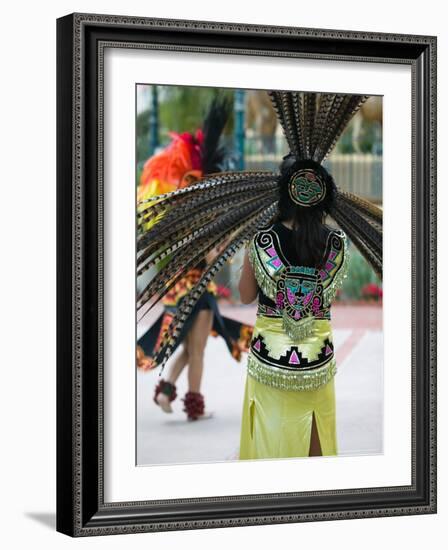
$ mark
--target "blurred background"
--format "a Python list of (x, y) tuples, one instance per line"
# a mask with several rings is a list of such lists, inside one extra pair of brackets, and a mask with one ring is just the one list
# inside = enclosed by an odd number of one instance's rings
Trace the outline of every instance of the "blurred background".
[[(182, 132), (193, 132), (201, 126), (206, 106), (216, 94), (228, 95), (232, 100), (234, 108), (224, 133), (223, 140), (230, 150), (234, 152), (236, 169), (270, 170), (277, 169), (282, 158), (288, 151), (286, 142), (268, 96), (264, 90), (235, 90), (193, 87), (138, 85), (137, 90), (137, 112), (136, 137), (137, 159), (136, 181), (137, 186), (145, 161), (156, 152), (163, 148), (170, 142), (169, 131)], [(324, 164), (333, 176), (339, 188), (356, 193), (382, 207), (382, 97), (373, 96), (363, 105), (339, 140), (336, 147)], [(351, 272), (337, 300), (342, 301), (380, 301), (382, 296), (381, 283), (365, 260), (355, 248), (351, 247)], [(222, 297), (232, 302), (238, 302), (237, 279), (234, 275), (241, 265), (242, 252), (221, 273), (217, 280), (222, 290)]]
[[(338, 426), (340, 454), (373, 454), (382, 452), (382, 379), (383, 357), (382, 312), (382, 285), (373, 270), (353, 245), (349, 242), (351, 260), (348, 276), (332, 308), (332, 315), (338, 372), (337, 378)], [(136, 94), (136, 185), (138, 185), (143, 167), (148, 158), (162, 149), (170, 142), (169, 132), (195, 132), (201, 125), (208, 105), (216, 94), (229, 96), (233, 109), (222, 138), (227, 147), (234, 152), (234, 169), (267, 170), (277, 169), (284, 155), (288, 153), (287, 144), (267, 93), (262, 90), (241, 90), (180, 86), (137, 85)], [(137, 464), (214, 461), (235, 459), (238, 453), (239, 423), (245, 372), (244, 366), (235, 362), (232, 366), (220, 338), (209, 338), (205, 356), (204, 393), (207, 407), (217, 410), (214, 419), (186, 424), (180, 405), (173, 415), (164, 415), (152, 402), (153, 385), (157, 382), (157, 373), (137, 373), (138, 421)], [(372, 95), (363, 105), (344, 132), (330, 156), (324, 163), (340, 189), (353, 192), (382, 207), (382, 97)], [(242, 249), (216, 276), (221, 313), (252, 325), (255, 321), (256, 305), (241, 305), (237, 288), (244, 251)], [(137, 337), (144, 333), (154, 320), (149, 314), (137, 326)], [(185, 390), (180, 381), (180, 394)], [(207, 369), (207, 362), (214, 364)]]

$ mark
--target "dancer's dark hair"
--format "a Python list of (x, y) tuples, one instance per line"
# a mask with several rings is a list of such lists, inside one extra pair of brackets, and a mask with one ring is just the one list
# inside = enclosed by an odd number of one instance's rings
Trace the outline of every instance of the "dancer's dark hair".
[[(278, 191), (279, 195), (278, 206), (278, 212), (275, 222), (292, 222), (294, 247), (301, 265), (318, 268), (322, 267), (329, 228), (325, 223), (326, 215), (330, 213), (336, 197), (337, 190), (333, 179), (323, 166), (313, 160), (298, 160), (292, 155), (286, 155), (280, 167), (280, 177), (278, 181)], [(295, 203), (291, 199), (288, 187), (289, 182), (294, 173), (301, 169), (313, 169), (325, 182), (326, 188), (325, 198), (314, 206), (306, 207)]]

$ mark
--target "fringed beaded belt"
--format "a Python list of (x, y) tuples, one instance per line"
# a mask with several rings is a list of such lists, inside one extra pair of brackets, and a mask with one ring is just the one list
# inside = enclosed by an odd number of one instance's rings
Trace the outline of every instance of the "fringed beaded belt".
[(325, 319), (313, 321), (313, 329), (309, 331), (308, 335), (299, 341), (291, 337), (283, 330), (283, 318), (258, 315), (248, 357), (248, 374), (260, 382), (283, 390), (315, 390), (329, 382), (336, 372), (336, 366), (330, 321)]

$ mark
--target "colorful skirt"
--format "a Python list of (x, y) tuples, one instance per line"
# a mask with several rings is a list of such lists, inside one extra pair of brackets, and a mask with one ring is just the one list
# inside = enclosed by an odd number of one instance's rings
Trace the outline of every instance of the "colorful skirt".
[(279, 389), (259, 382), (249, 375), (246, 379), (242, 417), (239, 459), (261, 459), (305, 457), (309, 455), (313, 414), (314, 414), (322, 452), (322, 456), (337, 455), (337, 450), (335, 397), (334, 378), (318, 389), (310, 391), (291, 391)]
[[(214, 293), (206, 291), (201, 297), (186, 320), (175, 344), (173, 351), (182, 343), (192, 326), (199, 311), (206, 309), (213, 311), (213, 324), (210, 336), (221, 336), (225, 341), (228, 349), (233, 358), (240, 362), (242, 352), (247, 352), (252, 337), (253, 327), (221, 315)], [(177, 310), (177, 306), (171, 306), (165, 305), (164, 311), (146, 333), (141, 336), (137, 343), (137, 365), (144, 370), (155, 368), (164, 358), (163, 345), (164, 336)]]

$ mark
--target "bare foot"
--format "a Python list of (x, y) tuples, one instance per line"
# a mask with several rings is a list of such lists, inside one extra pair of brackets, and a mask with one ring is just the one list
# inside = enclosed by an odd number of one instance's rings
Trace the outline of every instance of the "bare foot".
[(158, 403), (162, 410), (166, 413), (171, 413), (173, 412), (170, 401), (169, 397), (167, 395), (163, 393), (159, 393), (156, 398), (157, 403)]

